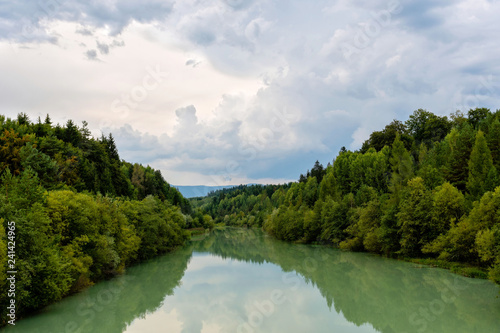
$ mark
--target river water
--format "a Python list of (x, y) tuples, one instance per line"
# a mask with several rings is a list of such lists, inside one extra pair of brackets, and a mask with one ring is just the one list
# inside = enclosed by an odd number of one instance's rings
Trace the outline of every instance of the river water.
[(400, 333), (421, 332), (444, 333), (500, 332), (500, 307), (499, 288), (489, 281), (465, 278), (443, 270), (379, 257), (367, 254), (345, 252), (322, 246), (297, 245), (278, 241), (257, 230), (228, 229), (216, 231), (192, 241), (184, 247), (174, 252), (128, 269), (123, 276), (97, 284), (81, 293), (67, 298), (30, 317), (18, 321), (15, 326), (4, 328), (1, 332), (58, 333), (145, 333), (280, 332), (347, 332), (351, 333), (366, 332)]

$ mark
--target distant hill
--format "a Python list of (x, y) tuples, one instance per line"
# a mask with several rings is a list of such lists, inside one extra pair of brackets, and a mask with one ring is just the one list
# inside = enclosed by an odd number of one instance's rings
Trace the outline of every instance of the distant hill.
[(209, 192), (218, 190), (222, 189), (231, 188), (235, 186), (236, 185), (222, 186), (207, 186), (203, 185), (193, 186), (177, 186), (173, 185), (174, 187), (178, 189), (185, 198), (202, 197), (206, 196)]

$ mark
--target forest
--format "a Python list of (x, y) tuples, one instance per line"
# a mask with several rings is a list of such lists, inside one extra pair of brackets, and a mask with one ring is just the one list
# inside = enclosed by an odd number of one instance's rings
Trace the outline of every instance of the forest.
[[(10, 297), (15, 296), (17, 317), (21, 317), (93, 284), (123, 272), (125, 267), (172, 250), (184, 244), (190, 233), (185, 229), (200, 226), (209, 228), (212, 222), (210, 218), (192, 210), (190, 202), (165, 181), (160, 171), (137, 164), (132, 164), (120, 159), (112, 134), (97, 139), (92, 136), (85, 121), (79, 128), (71, 119), (64, 126), (54, 125), (49, 117), (32, 122), (27, 115), (20, 113), (15, 120), (0, 115), (0, 254), (0, 297), (1, 317), (0, 326), (6, 324), (5, 310)], [(15, 293), (8, 298), (7, 272), (16, 269)]]
[(188, 200), (164, 179), (160, 171), (120, 159), (113, 135), (93, 138), (85, 121), (79, 127), (70, 119), (63, 126), (53, 124), (49, 116), (32, 122), (23, 112), (13, 119), (0, 115), (0, 285), (1, 326), (6, 324), (5, 310), (9, 301), (7, 271), (16, 269), (16, 316), (21, 317), (103, 280), (124, 272), (126, 267), (183, 246), (190, 236), (190, 229), (211, 229), (216, 224), (261, 228), (278, 239), (291, 242), (325, 244), (345, 250), (370, 252), (386, 256), (434, 264), (474, 277), (487, 277), (500, 284), (500, 112), (478, 107), (464, 114), (458, 111), (450, 116), (439, 116), (422, 109), (417, 110), (404, 122), (395, 120), (380, 131), (373, 132), (357, 152), (343, 148), (326, 168), (318, 161), (295, 182), (279, 185), (243, 185), (213, 192), (205, 197)]
[(281, 185), (263, 185), (243, 186), (211, 192), (207, 197), (191, 199), (193, 206), (211, 216), (215, 223), (238, 226), (259, 227), (278, 239), (293, 242), (328, 244), (345, 250), (370, 252), (390, 257), (429, 263), (452, 269), (471, 277), (487, 277), (500, 284), (500, 179), (498, 172), (500, 165), (500, 110), (493, 112), (486, 108), (475, 108), (465, 113), (458, 111), (448, 116), (440, 116), (419, 108), (404, 122), (395, 120), (379, 131), (373, 132), (358, 151), (349, 151), (343, 147), (333, 161), (325, 167), (318, 162), (295, 182)]

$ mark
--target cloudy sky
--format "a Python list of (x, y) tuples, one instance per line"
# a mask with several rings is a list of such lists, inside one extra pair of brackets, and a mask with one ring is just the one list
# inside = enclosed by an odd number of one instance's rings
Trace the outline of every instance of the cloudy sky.
[(365, 0), (274, 0), (122, 0), (79, 1), (73, 0), (5, 1), (0, 1), (0, 113), (12, 117), (24, 111), (34, 120), (49, 113), (54, 122), (87, 121), (94, 135), (113, 132), (122, 158), (160, 169), (167, 180), (174, 185), (222, 185), (246, 183), (277, 183), (296, 179), (318, 160), (325, 165), (335, 157), (340, 148), (358, 149), (372, 131), (381, 129), (393, 119), (406, 120), (415, 109), (424, 108), (441, 116), (478, 106), (500, 109), (500, 60), (499, 26), (500, 0)]

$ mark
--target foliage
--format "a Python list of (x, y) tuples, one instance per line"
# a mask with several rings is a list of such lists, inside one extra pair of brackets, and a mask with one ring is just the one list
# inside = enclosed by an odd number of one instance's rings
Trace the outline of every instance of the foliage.
[[(139, 164), (131, 164), (120, 160), (113, 137), (92, 138), (85, 122), (80, 129), (70, 119), (65, 126), (53, 126), (48, 116), (44, 122), (31, 123), (27, 114), (20, 114), (16, 120), (0, 117), (0, 287), (4, 287), (6, 268), (7, 223), (15, 222), (16, 264), (16, 313), (18, 317), (47, 305), (96, 282), (122, 272), (130, 264), (170, 251), (183, 244), (188, 237), (188, 232), (184, 230), (191, 208), (189, 201), (166, 182), (159, 171)], [(7, 295), (3, 292), (0, 296), (1, 318), (0, 326), (4, 324)], [(212, 225), (211, 217), (207, 215), (204, 220), (205, 225)], [(142, 176), (137, 178), (134, 171)]]
[(470, 156), (469, 165), (469, 174), (466, 187), (473, 199), (479, 199), (482, 194), (487, 191), (493, 190), (497, 182), (497, 171), (493, 164), (491, 153), (487, 145), (483, 132), (480, 129), (477, 133), (475, 143)]
[(484, 276), (486, 270), (493, 281), (500, 282), (500, 214), (500, 182), (496, 169), (499, 162), (500, 130), (499, 112), (492, 113), (487, 109), (470, 110), (466, 116), (458, 111), (449, 117), (436, 115), (426, 110), (418, 109), (404, 123), (396, 120), (378, 132), (373, 132), (358, 152), (342, 148), (337, 157), (325, 169), (317, 163), (306, 173), (300, 176), (299, 182), (281, 185), (265, 185), (242, 186), (213, 193), (206, 198), (195, 199), (191, 202), (201, 214), (210, 214), (217, 223), (223, 222), (229, 225), (259, 226), (277, 238), (297, 242), (318, 242), (356, 251), (366, 251), (399, 257), (417, 257), (423, 260), (438, 260), (442, 265), (472, 276)]

